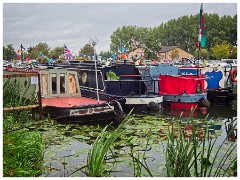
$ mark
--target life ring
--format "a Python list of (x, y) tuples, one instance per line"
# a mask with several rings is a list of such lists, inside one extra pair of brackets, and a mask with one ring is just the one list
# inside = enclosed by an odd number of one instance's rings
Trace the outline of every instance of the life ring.
[(237, 68), (236, 68), (232, 70), (230, 74), (230, 77), (232, 82), (237, 82), (237, 80), (235, 76), (235, 73), (237, 76)]

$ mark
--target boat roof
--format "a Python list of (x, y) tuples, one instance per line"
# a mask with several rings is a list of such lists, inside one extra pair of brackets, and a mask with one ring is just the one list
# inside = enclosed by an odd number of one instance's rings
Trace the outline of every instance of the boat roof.
[(48, 106), (64, 108), (76, 107), (83, 106), (94, 105), (103, 104), (107, 102), (105, 101), (99, 100), (99, 104), (98, 101), (95, 99), (93, 99), (85, 97), (58, 97), (54, 98), (42, 98), (42, 105), (43, 107)]

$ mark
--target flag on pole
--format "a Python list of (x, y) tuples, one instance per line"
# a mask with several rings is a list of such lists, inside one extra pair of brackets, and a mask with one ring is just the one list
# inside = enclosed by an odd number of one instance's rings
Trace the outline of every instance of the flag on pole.
[(73, 58), (73, 56), (71, 52), (66, 46), (64, 43), (64, 55), (65, 59), (68, 59), (69, 60)]
[(201, 3), (200, 14), (200, 21), (199, 36), (198, 40), (199, 44), (199, 48), (201, 46), (203, 48), (205, 47), (206, 43), (206, 32), (204, 28), (204, 16), (203, 7), (203, 3)]

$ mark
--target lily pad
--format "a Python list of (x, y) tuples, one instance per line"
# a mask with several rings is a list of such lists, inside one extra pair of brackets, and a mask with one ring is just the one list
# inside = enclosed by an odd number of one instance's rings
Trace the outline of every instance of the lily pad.
[(76, 135), (72, 136), (76, 139), (78, 139), (89, 140), (90, 138), (91, 137), (87, 137), (82, 135)]

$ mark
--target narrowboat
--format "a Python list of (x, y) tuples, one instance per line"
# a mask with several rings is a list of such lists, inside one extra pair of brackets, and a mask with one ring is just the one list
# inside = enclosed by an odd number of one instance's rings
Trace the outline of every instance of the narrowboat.
[[(111, 99), (101, 99), (100, 97), (96, 98), (85, 96), (82, 95), (78, 79), (78, 72), (71, 70), (62, 68), (58, 68), (39, 70), (29, 70), (25, 69), (7, 68), (5, 72), (6, 77), (10, 78), (11, 74), (15, 74), (14, 77), (18, 77), (15, 75), (20, 73), (19, 79), (24, 74), (31, 73), (33, 77), (40, 83), (35, 83), (35, 92), (40, 94), (40, 98), (38, 101), (40, 107), (42, 107), (42, 112), (45, 116), (49, 116), (54, 119), (61, 121), (74, 123), (75, 122), (104, 121), (114, 121), (119, 124), (124, 118), (125, 114), (123, 113), (120, 101), (125, 101), (123, 98), (119, 99), (115, 97), (111, 97)], [(28, 80), (31, 82), (33, 78), (31, 76)]]

